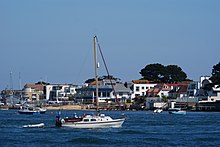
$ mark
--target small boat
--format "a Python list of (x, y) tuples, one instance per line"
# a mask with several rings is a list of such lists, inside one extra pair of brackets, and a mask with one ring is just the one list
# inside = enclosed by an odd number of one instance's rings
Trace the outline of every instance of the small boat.
[(35, 110), (37, 110), (41, 113), (39, 114), (45, 114), (47, 110), (46, 108), (38, 107), (36, 107)]
[(164, 110), (160, 109), (156, 109), (155, 108), (154, 113), (160, 113)]
[(29, 107), (25, 107), (24, 109), (22, 106), (20, 110), (18, 110), (19, 115), (20, 114), (26, 114), (35, 115), (40, 114), (40, 111), (39, 110), (35, 110), (35, 109)]
[(26, 128), (43, 128), (44, 127), (44, 123), (40, 123), (38, 124), (34, 124), (24, 125), (21, 127)]
[(169, 108), (168, 110), (169, 114), (180, 114), (185, 115), (186, 114), (186, 110), (182, 110), (181, 108)]

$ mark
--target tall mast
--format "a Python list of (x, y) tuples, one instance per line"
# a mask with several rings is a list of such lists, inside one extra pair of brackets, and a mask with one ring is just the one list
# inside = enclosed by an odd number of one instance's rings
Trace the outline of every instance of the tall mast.
[(12, 72), (10, 72), (10, 89), (12, 92), (13, 88), (13, 83), (12, 76)]
[(97, 56), (96, 43), (96, 39), (97, 39), (95, 35), (94, 40), (94, 59), (95, 73), (96, 87), (96, 109), (98, 112), (99, 107), (98, 109), (99, 104), (98, 99), (98, 67)]
[(21, 90), (21, 73), (19, 71), (19, 90)]

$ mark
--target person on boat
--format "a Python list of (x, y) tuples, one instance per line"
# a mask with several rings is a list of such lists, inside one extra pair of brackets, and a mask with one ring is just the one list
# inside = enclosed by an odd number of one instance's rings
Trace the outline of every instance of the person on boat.
[(74, 118), (79, 118), (77, 114), (75, 112), (74, 114)]
[(61, 121), (60, 116), (58, 113), (56, 116), (56, 125), (57, 127), (61, 127), (62, 125)]

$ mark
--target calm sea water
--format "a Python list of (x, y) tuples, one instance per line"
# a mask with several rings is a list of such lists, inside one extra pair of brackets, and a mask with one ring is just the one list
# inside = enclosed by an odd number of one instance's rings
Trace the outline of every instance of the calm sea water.
[[(189, 112), (185, 115), (172, 115), (165, 112), (159, 114), (155, 114), (150, 111), (138, 111), (134, 112), (128, 111), (124, 112), (127, 118), (122, 128), (100, 129), (82, 129), (60, 128), (54, 127), (55, 122), (55, 118), (57, 111), (47, 111), (46, 114), (40, 115), (24, 115), (18, 114), (16, 110), (11, 110), (7, 111), (0, 111), (0, 146), (220, 146), (220, 113), (216, 112)], [(45, 123), (45, 128), (22, 128), (22, 125), (38, 123), (42, 122)], [(72, 116), (74, 112), (77, 112), (78, 114), (91, 113), (91, 111), (62, 111), (62, 115), (67, 115)], [(110, 115), (114, 118), (120, 115), (120, 112), (112, 111), (106, 111), (105, 113)]]

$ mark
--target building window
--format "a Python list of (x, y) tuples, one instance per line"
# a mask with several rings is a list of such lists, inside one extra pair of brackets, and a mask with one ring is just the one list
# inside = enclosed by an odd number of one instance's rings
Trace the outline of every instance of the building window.
[(108, 95), (106, 93), (108, 92), (103, 92), (103, 97), (106, 97)]
[(137, 86), (136, 89), (136, 91), (140, 91), (139, 87), (140, 88), (141, 87)]
[(105, 96), (110, 97), (110, 92), (105, 93), (108, 94)]
[(142, 90), (146, 89), (144, 88), (146, 87), (142, 87)]
[(98, 97), (101, 97), (102, 96), (101, 92), (98, 92)]

